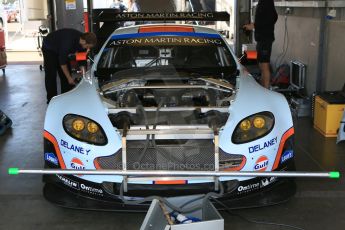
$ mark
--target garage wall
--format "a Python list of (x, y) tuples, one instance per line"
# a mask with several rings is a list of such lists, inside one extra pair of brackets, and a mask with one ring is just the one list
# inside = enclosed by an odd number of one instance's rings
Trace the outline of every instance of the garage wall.
[[(272, 64), (274, 69), (280, 65), (278, 64), (288, 63), (292, 60), (297, 60), (307, 65), (306, 80), (306, 94), (312, 94), (316, 89), (316, 85), (318, 73), (318, 56), (320, 49), (320, 26), (321, 20), (317, 17), (288, 16), (280, 15), (277, 22), (275, 32), (276, 40), (273, 44), (272, 55)], [(285, 21), (287, 25), (288, 36), (285, 39), (285, 45), (288, 44), (288, 48), (284, 57), (283, 55), (283, 51), (285, 28)]]
[(345, 38), (345, 21), (335, 21), (327, 21), (327, 28), (326, 49), (326, 60), (327, 62), (325, 68), (325, 76), (328, 76), (322, 79), (325, 86), (325, 90), (331, 91), (336, 90), (340, 90), (345, 83), (345, 61), (344, 63), (345, 46), (344, 42)]
[[(345, 67), (342, 55), (345, 51), (344, 35), (345, 33), (345, 1), (330, 0), (326, 1), (287, 1), (275, 0), (276, 8), (279, 15), (275, 30), (276, 40), (273, 46), (272, 57), (272, 64), (274, 65), (276, 60), (281, 54), (284, 41), (285, 19), (286, 18), (289, 37), (289, 48), (282, 61), (287, 63), (291, 60), (299, 60), (307, 65), (306, 88), (305, 92), (309, 95), (316, 91), (333, 90), (339, 90), (345, 81)], [(336, 17), (331, 19), (327, 17), (331, 10), (336, 10)], [(285, 14), (288, 7), (290, 8), (289, 14)], [(258, 0), (253, 0), (254, 5)]]

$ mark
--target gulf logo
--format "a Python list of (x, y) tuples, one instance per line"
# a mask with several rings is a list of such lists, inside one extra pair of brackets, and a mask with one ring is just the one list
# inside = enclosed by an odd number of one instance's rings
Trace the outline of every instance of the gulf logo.
[(267, 168), (269, 160), (268, 159), (266, 156), (262, 156), (258, 158), (254, 166), (254, 170), (257, 171), (265, 171)]
[(85, 168), (85, 167), (83, 163), (80, 159), (76, 158), (73, 158), (71, 162), (71, 166), (73, 169), (80, 170), (84, 170)]

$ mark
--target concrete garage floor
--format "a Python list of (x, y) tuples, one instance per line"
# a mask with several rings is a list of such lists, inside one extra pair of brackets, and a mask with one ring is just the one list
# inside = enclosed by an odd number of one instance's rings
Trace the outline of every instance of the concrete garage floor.
[[(0, 229), (36, 229), (88, 229), (92, 230), (99, 229), (138, 229), (144, 218), (145, 214), (136, 214), (71, 210), (57, 207), (45, 200), (42, 195), (42, 185), (40, 176), (30, 175), (7, 176), (7, 167), (34, 168), (42, 168), (43, 164), (42, 152), (43, 148), (42, 130), (46, 105), (44, 85), (44, 73), (39, 71), (38, 66), (8, 66), (5, 77), (0, 75), (0, 108), (8, 114), (14, 121), (13, 129), (0, 138)], [(336, 230), (344, 229), (345, 223), (345, 181), (343, 177), (339, 180), (297, 179), (298, 191), (296, 196), (286, 203), (269, 207), (234, 211), (237, 213), (256, 220), (282, 223), (294, 225), (307, 229), (320, 230), (329, 229)], [(345, 174), (345, 143), (335, 146), (335, 138), (325, 138), (313, 129), (310, 119), (298, 119), (296, 123), (296, 150), (295, 150), (297, 169), (307, 171), (338, 170)], [(281, 227), (251, 224), (235, 216), (230, 216), (226, 213), (221, 213), (225, 219), (225, 229), (253, 229), (257, 230), (288, 229)]]

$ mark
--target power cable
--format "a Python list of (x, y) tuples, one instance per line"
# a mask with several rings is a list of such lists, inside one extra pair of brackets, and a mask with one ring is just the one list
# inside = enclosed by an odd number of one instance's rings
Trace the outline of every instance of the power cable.
[[(210, 192), (205, 195), (198, 194), (201, 195), (195, 199), (191, 200), (195, 202), (202, 199), (203, 200), (201, 204), (198, 204), (188, 208), (184, 208), (188, 205), (192, 203), (191, 201), (188, 201), (180, 206), (178, 206), (174, 205), (165, 198), (164, 197), (156, 196), (151, 196), (143, 198), (139, 200), (127, 200), (124, 196), (123, 183), (121, 183), (120, 190), (120, 192), (118, 198), (120, 198), (124, 204), (129, 205), (139, 205), (153, 200), (156, 199), (160, 201), (166, 205), (171, 209), (180, 213), (190, 213), (199, 210), (204, 206), (206, 201), (210, 199), (211, 197), (215, 197), (218, 198), (223, 196), (224, 194), (224, 189), (223, 185), (219, 180), (219, 185), (220, 189), (219, 193), (211, 192)], [(233, 189), (236, 189), (236, 186), (234, 186)]]
[(305, 230), (305, 229), (295, 226), (287, 224), (275, 223), (273, 222), (261, 221), (250, 219), (244, 216), (237, 213), (235, 213), (226, 205), (222, 202), (212, 197), (209, 197), (217, 203), (222, 206), (229, 215), (236, 216), (245, 221), (250, 223), (262, 225), (267, 225), (283, 227), (293, 229), (301, 230)]

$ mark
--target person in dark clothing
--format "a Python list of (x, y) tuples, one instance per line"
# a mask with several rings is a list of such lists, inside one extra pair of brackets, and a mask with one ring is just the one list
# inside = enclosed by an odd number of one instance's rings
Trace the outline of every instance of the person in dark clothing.
[(278, 17), (274, 4), (274, 0), (259, 0), (256, 10), (255, 18), (255, 22), (250, 24), (244, 25), (244, 29), (249, 30), (254, 30), (254, 36), (257, 43), (258, 60), (262, 78), (261, 79), (261, 83), (264, 87), (269, 88), (270, 86), (271, 73), (270, 70), (270, 60), (272, 48), (272, 44), (275, 39), (274, 33), (274, 29), (276, 21), (277, 21)]
[(118, 9), (122, 12), (121, 13), (128, 10), (128, 8), (124, 5), (122, 0), (114, 0), (112, 4), (111, 3), (110, 8), (113, 8)]
[(52, 98), (57, 95), (57, 81), (56, 76), (58, 72), (61, 84), (61, 93), (64, 93), (72, 89), (75, 84), (73, 77), (72, 79), (70, 68), (68, 56), (77, 52), (83, 52), (88, 51), (96, 45), (97, 41), (96, 35), (92, 33), (82, 33), (79, 31), (72, 29), (61, 29), (48, 34), (44, 39), (42, 46), (42, 51), (44, 60), (45, 76), (45, 85), (47, 93), (47, 103), (49, 103)]

